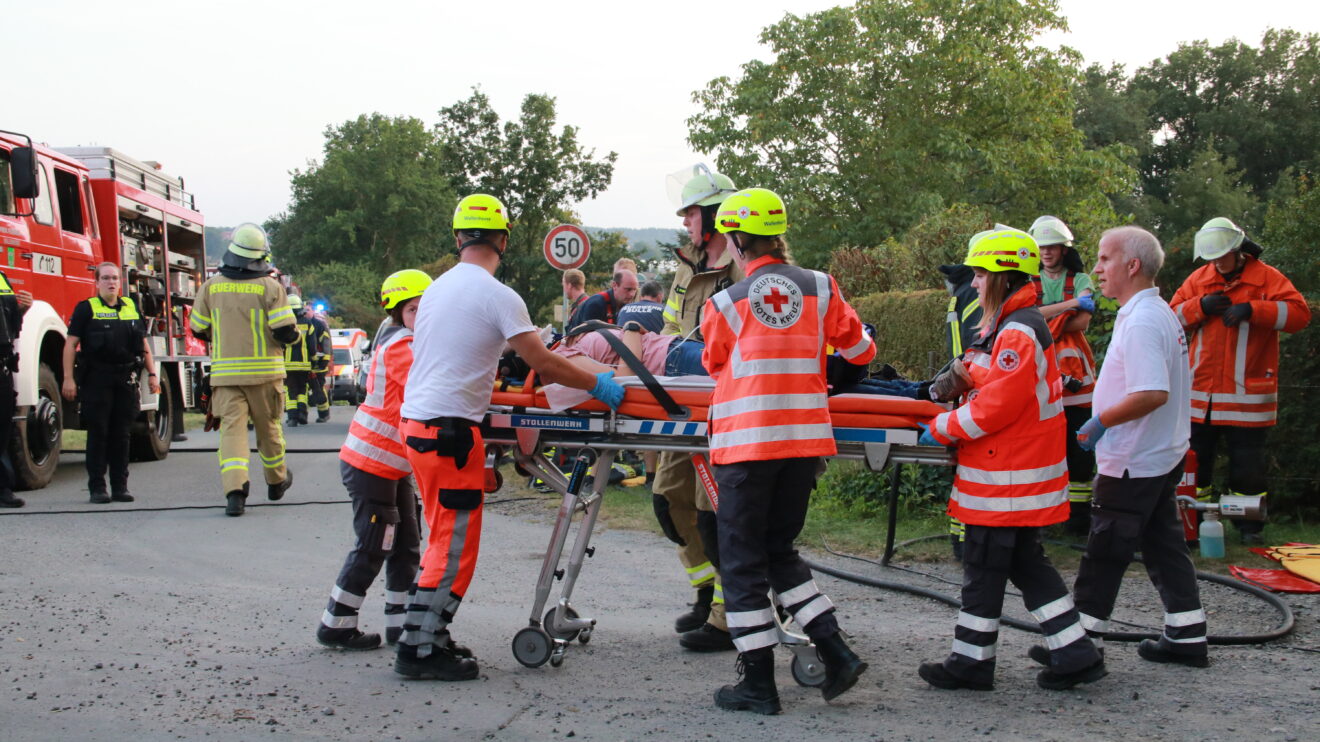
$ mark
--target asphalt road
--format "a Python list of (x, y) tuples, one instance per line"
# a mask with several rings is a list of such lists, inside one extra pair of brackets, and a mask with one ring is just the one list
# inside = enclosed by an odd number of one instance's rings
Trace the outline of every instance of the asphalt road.
[[(338, 653), (315, 644), (314, 630), (353, 534), (334, 453), (291, 453), (297, 483), (282, 503), (267, 505), (258, 493), (243, 518), (224, 517), (212, 435), (194, 433), (163, 462), (132, 465), (133, 504), (89, 505), (80, 455), (67, 455), (51, 487), (26, 495), (29, 507), (0, 515), (0, 738), (7, 740), (324, 739), (803, 739), (1214, 739), (1311, 740), (1320, 726), (1320, 678), (1315, 597), (1290, 598), (1298, 613), (1298, 634), (1268, 646), (1215, 647), (1208, 671), (1153, 665), (1137, 658), (1132, 645), (1110, 643), (1108, 679), (1063, 694), (1040, 691), (1034, 685), (1035, 666), (1024, 656), (1034, 637), (1006, 628), (1001, 637), (997, 690), (989, 693), (932, 690), (914, 674), (918, 663), (943, 657), (951, 641), (955, 609), (920, 598), (865, 588), (826, 577), (818, 579), (871, 668), (856, 688), (830, 705), (789, 678), (787, 652), (781, 652), (778, 682), (786, 714), (772, 718), (720, 711), (711, 704), (713, 689), (734, 679), (733, 654), (697, 655), (678, 648), (671, 622), (689, 598), (668, 543), (651, 534), (599, 528), (596, 556), (585, 565), (573, 604), (600, 622), (589, 645), (573, 644), (562, 667), (523, 668), (509, 651), (513, 633), (525, 626), (553, 512), (540, 502), (514, 502), (501, 492), (489, 501), (477, 576), (453, 627), (457, 639), (474, 648), (482, 666), (481, 679), (464, 683), (405, 681), (391, 671), (392, 652)], [(1263, 630), (1274, 623), (1269, 608), (1221, 588), (1206, 588), (1212, 632)], [(335, 407), (333, 423), (287, 431), (290, 449), (335, 448), (342, 440), (351, 408)], [(1152, 590), (1135, 568), (1117, 616), (1152, 626), (1160, 621)], [(378, 582), (363, 609), (363, 628), (380, 631), (383, 589)], [(910, 574), (871, 570), (880, 578), (909, 580), (950, 592), (957, 588)], [(927, 568), (958, 581), (955, 566)], [(1020, 601), (1008, 598), (1011, 614), (1022, 616)]]

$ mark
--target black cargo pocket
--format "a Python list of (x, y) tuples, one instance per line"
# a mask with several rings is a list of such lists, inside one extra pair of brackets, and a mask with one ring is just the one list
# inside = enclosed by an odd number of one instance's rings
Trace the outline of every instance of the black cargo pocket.
[(1141, 529), (1141, 519), (1138, 514), (1120, 513), (1096, 509), (1093, 513), (1093, 522), (1085, 554), (1087, 558), (1128, 562), (1133, 558), (1138, 547)]
[(469, 511), (478, 507), (481, 503), (483, 492), (479, 489), (440, 489), (438, 495), (439, 503), (444, 507), (452, 510)]
[(1008, 571), (1011, 567), (1017, 529), (967, 525), (963, 547), (963, 562), (967, 565), (977, 566), (987, 570)]
[(438, 456), (447, 456), (453, 458), (458, 469), (464, 467), (474, 445), (471, 424), (461, 424), (457, 426), (447, 424), (438, 428), (433, 428), (435, 437), (406, 436), (405, 443), (411, 448), (420, 453), (434, 453)]

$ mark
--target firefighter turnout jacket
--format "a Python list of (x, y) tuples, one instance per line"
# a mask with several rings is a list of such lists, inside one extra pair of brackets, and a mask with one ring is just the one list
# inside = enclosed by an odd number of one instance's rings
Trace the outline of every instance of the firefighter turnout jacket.
[(408, 476), (412, 472), (399, 430), (405, 385), (413, 358), (412, 351), (413, 331), (401, 326), (391, 326), (385, 330), (386, 336), (378, 341), (378, 345), (372, 356), (366, 384), (367, 394), (365, 401), (358, 407), (351, 422), (347, 439), (340, 451), (340, 460), (354, 467), (385, 479), (396, 480)]
[(316, 349), (313, 344), (314, 340), (315, 329), (310, 318), (303, 315), (296, 315), (296, 327), (298, 334), (298, 339), (284, 347), (284, 367), (286, 372), (312, 372), (312, 358)]
[(962, 359), (974, 382), (962, 405), (933, 419), (930, 431), (939, 442), (958, 447), (958, 463), (948, 513), (965, 524), (1001, 527), (1047, 526), (1067, 519), (1069, 511), (1062, 387), (1049, 328), (1035, 305), (1035, 290), (1025, 284), (1011, 296)]
[(749, 277), (714, 295), (707, 303), (700, 328), (706, 342), (702, 362), (716, 381), (710, 413), (710, 447), (713, 463), (718, 464), (797, 457), (830, 456), (837, 452), (828, 407), (825, 371), (827, 344), (835, 346), (844, 359), (855, 364), (867, 364), (875, 355), (875, 346), (852, 307), (844, 300), (834, 279), (827, 274), (790, 265), (768, 255), (748, 262)]
[[(1282, 273), (1253, 256), (1248, 256), (1238, 277), (1228, 282), (1210, 263), (1192, 273), (1173, 296), (1170, 305), (1187, 332), (1192, 373), (1191, 409), (1193, 422), (1242, 427), (1267, 427), (1276, 423), (1280, 331), (1294, 333), (1309, 325), (1310, 311), (1305, 299)], [(1200, 303), (1203, 296), (1221, 293), (1234, 304), (1251, 303), (1250, 317), (1233, 327), (1227, 327), (1219, 316), (1206, 316)]]
[(678, 265), (663, 314), (664, 324), (662, 334), (690, 336), (698, 340), (702, 339), (703, 310), (709, 298), (744, 278), (742, 271), (732, 259), (733, 248), (731, 243), (717, 260), (709, 261), (706, 249), (687, 246), (674, 249)]
[(285, 375), (283, 347), (273, 331), (295, 325), (296, 319), (282, 286), (273, 278), (266, 276), (238, 279), (218, 274), (205, 282), (199, 290), (189, 321), (194, 334), (209, 340), (212, 363), (210, 377), (212, 386), (244, 386), (282, 380)]

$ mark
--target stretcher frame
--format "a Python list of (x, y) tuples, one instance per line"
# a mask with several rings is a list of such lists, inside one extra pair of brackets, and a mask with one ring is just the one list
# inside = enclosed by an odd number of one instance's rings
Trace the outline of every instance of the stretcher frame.
[[(516, 660), (527, 667), (561, 666), (571, 642), (588, 643), (596, 625), (596, 619), (578, 614), (570, 599), (585, 560), (596, 553), (590, 542), (616, 453), (622, 450), (679, 452), (702, 458), (708, 453), (707, 423), (630, 418), (618, 414), (492, 405), (480, 428), (489, 452), (497, 461), (506, 449), (522, 471), (534, 475), (562, 497), (536, 585), (528, 625), (516, 632), (511, 646)], [(835, 427), (834, 431), (838, 452), (833, 458), (860, 461), (876, 473), (891, 465), (887, 536), (883, 561), (887, 565), (893, 554), (901, 466), (912, 465), (952, 466), (954, 457), (947, 448), (917, 445), (918, 431), (906, 428)], [(775, 611), (780, 641), (793, 652), (792, 675), (799, 684), (812, 687), (824, 682), (824, 667), (808, 637), (788, 629)], [(595, 453), (595, 475), (590, 492), (582, 493), (589, 457), (580, 454), (567, 477), (541, 453), (545, 448), (589, 449)], [(582, 513), (566, 567), (560, 568), (575, 514)], [(555, 580), (562, 580), (560, 592), (552, 607), (547, 610)]]

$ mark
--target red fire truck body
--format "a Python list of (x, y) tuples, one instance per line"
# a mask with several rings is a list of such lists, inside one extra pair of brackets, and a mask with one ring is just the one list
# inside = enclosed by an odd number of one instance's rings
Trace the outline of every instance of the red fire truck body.
[(43, 487), (53, 475), (61, 447), (63, 429), (79, 427), (76, 404), (61, 399), (62, 357), (68, 322), (77, 303), (93, 295), (95, 266), (107, 261), (121, 266), (123, 294), (132, 298), (144, 320), (149, 344), (159, 368), (161, 394), (150, 394), (144, 373), (139, 384), (142, 415), (132, 431), (131, 454), (136, 461), (164, 459), (175, 433), (182, 430), (183, 410), (195, 407), (195, 384), (207, 359), (205, 345), (189, 334), (187, 316), (202, 278), (205, 257), (203, 219), (181, 179), (163, 174), (155, 163), (141, 162), (107, 147), (51, 148), (33, 145), (28, 137), (0, 131), (0, 266), (16, 292), (29, 292), (34, 302), (25, 315), (16, 347), (21, 359), (15, 381), (18, 405), (11, 453), (19, 486), (30, 489)]

